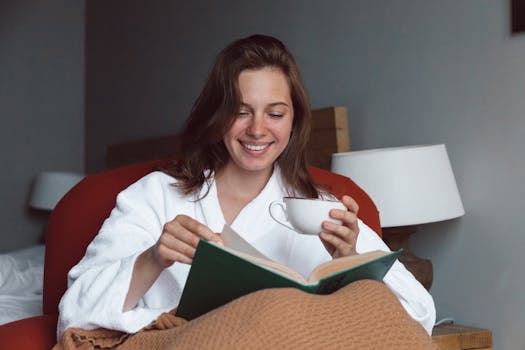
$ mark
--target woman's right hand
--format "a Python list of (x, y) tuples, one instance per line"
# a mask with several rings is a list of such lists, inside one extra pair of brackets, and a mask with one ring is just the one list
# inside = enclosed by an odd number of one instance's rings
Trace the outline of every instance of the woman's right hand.
[(223, 245), (224, 243), (218, 234), (213, 232), (205, 225), (186, 215), (177, 215), (174, 219), (168, 222), (164, 225), (162, 234), (153, 248), (153, 255), (155, 260), (161, 267), (166, 268), (170, 266), (175, 262), (191, 264), (198, 243), (201, 238)]
[(179, 215), (171, 221), (164, 224), (162, 233), (156, 244), (146, 250), (138, 256), (135, 262), (132, 276), (128, 292), (123, 307), (124, 312), (134, 308), (147, 291), (153, 284), (163, 270), (176, 262), (191, 264), (198, 243), (200, 238), (215, 242), (224, 245), (219, 235), (213, 232), (205, 225), (186, 215)]

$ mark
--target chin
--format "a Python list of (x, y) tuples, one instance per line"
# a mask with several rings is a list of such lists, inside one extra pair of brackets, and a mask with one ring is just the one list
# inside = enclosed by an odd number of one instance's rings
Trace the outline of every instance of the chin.
[(257, 172), (270, 171), (273, 169), (273, 165), (269, 165), (271, 166), (245, 166), (241, 168), (244, 170), (250, 172)]
[(251, 163), (249, 163), (237, 164), (237, 166), (245, 171), (252, 172), (271, 171), (273, 168), (273, 162), (267, 162), (254, 164), (252, 161)]

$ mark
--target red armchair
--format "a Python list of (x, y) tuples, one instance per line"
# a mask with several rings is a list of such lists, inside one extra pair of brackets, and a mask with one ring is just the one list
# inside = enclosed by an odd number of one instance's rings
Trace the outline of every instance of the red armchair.
[[(50, 349), (56, 344), (56, 326), (58, 315), (58, 304), (67, 287), (67, 273), (83, 256), (87, 246), (96, 234), (115, 204), (116, 195), (141, 177), (167, 164), (165, 160), (136, 164), (88, 176), (67, 193), (58, 204), (52, 213), (48, 225), (44, 270), (43, 303), (43, 315), (13, 322), (0, 326), (0, 345), (6, 349)], [(359, 204), (359, 217), (381, 236), (378, 211), (369, 196), (350, 179), (312, 166), (309, 171), (317, 183), (326, 185), (328, 190), (340, 198), (344, 194), (350, 194)]]

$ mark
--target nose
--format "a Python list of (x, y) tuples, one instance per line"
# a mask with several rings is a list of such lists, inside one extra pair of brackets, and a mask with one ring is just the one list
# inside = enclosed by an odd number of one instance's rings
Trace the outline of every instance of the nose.
[(259, 114), (255, 114), (250, 120), (247, 130), (247, 134), (256, 138), (258, 138), (264, 135), (265, 133), (266, 128), (265, 123), (264, 116)]

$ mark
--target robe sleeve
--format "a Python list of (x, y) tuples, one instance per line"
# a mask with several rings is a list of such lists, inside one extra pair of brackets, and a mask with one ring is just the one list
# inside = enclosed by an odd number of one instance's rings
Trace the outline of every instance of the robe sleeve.
[(115, 207), (102, 226), (98, 234), (88, 247), (85, 255), (81, 261), (71, 269), (68, 275), (68, 289), (62, 298), (59, 307), (59, 316), (57, 335), (59, 339), (67, 327), (78, 327), (89, 330), (101, 327), (133, 333), (154, 320), (163, 310), (158, 310), (148, 307), (142, 298), (134, 309), (126, 312), (122, 311), (125, 298), (127, 294), (135, 261), (139, 254), (156, 243), (166, 220), (166, 216), (164, 203), (169, 195), (169, 188), (163, 175), (153, 173), (136, 182), (118, 195)]
[[(398, 299), (409, 315), (423, 326), (430, 335), (436, 319), (436, 312), (433, 299), (430, 294), (405, 267), (405, 266), (397, 260), (384, 278), (383, 281)], [(358, 238), (356, 249), (358, 253), (362, 253), (377, 249), (387, 251), (391, 251), (388, 247), (374, 231), (361, 221), (359, 221), (360, 232)]]

